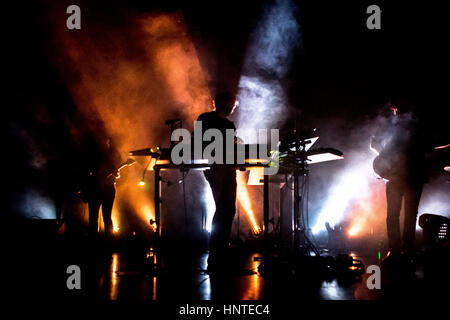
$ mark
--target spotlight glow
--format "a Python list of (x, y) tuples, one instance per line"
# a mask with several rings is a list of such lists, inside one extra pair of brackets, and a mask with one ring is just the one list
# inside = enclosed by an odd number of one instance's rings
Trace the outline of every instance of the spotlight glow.
[(204, 189), (203, 196), (204, 205), (206, 213), (206, 222), (205, 229), (209, 232), (211, 232), (212, 221), (216, 208), (214, 199), (211, 188), (210, 188), (209, 184), (205, 181), (205, 185)]
[(45, 195), (36, 190), (32, 189), (27, 189), (23, 196), (22, 195), (21, 203), (19, 206), (19, 210), (23, 216), (30, 218), (49, 219), (56, 219), (56, 210), (54, 202), (49, 198)]
[(255, 218), (255, 214), (253, 210), (251, 201), (249, 193), (247, 187), (245, 176), (243, 172), (237, 171), (237, 198), (239, 203), (244, 210), (254, 233), (257, 234), (261, 232), (261, 230), (257, 223)]
[(112, 220), (112, 224), (113, 230), (115, 233), (119, 232), (119, 216), (120, 214), (116, 208), (116, 205), (114, 205), (112, 212), (112, 217), (111, 215)]
[[(51, 19), (53, 39), (59, 58), (57, 66), (77, 109), (77, 115), (82, 119), (90, 120), (96, 118), (102, 123), (107, 134), (116, 138), (116, 145), (119, 152), (124, 155), (138, 146), (146, 146), (149, 141), (160, 142), (166, 128), (155, 125), (175, 116), (182, 118), (184, 123), (192, 124), (199, 114), (209, 110), (210, 104), (210, 94), (206, 75), (203, 70), (182, 12), (172, 13), (127, 13), (127, 24), (121, 29), (93, 21), (89, 32), (68, 37), (61, 19)], [(119, 208), (130, 209), (147, 225), (150, 217), (154, 216), (150, 197), (152, 185), (142, 188), (136, 186), (143, 175), (141, 170), (136, 167), (124, 170), (124, 175), (117, 185), (117, 197), (115, 201)], [(90, 130), (99, 131), (95, 124), (88, 124)], [(153, 158), (149, 166), (150, 171), (157, 160)], [(79, 128), (72, 127), (71, 132), (79, 132)], [(122, 49), (111, 51), (109, 46)], [(130, 47), (128, 43), (134, 43), (135, 47)], [(157, 152), (158, 148), (152, 148), (152, 152)], [(145, 162), (141, 165), (147, 165), (148, 157)], [(108, 45), (103, 45), (106, 38)], [(49, 216), (50, 212), (44, 215)]]
[(147, 222), (155, 219), (155, 216), (153, 208), (154, 207), (149, 204), (143, 204), (140, 208), (140, 216)]
[(368, 185), (367, 174), (364, 174), (365, 166), (361, 165), (358, 167), (354, 167), (350, 170), (343, 172), (336, 183), (331, 187), (325, 204), (319, 214), (319, 217), (315, 225), (312, 230), (315, 235), (320, 231), (325, 229), (325, 223), (329, 222), (331, 226), (340, 222), (354, 199), (358, 197), (363, 196), (368, 193)]
[[(245, 143), (266, 143), (255, 136), (241, 136), (240, 132), (253, 129), (269, 129), (278, 127), (288, 118), (287, 102), (281, 82), (286, 75), (295, 49), (301, 46), (301, 36), (300, 27), (295, 18), (296, 6), (292, 0), (277, 0), (265, 8), (259, 24), (252, 34), (244, 63), (243, 72), (240, 79), (238, 96), (239, 102), (239, 108), (236, 114), (236, 126), (238, 130), (238, 136), (242, 138)], [(237, 177), (237, 199), (239, 204), (243, 209), (254, 233), (262, 232), (257, 223), (244, 173), (238, 172)], [(260, 185), (259, 181), (253, 182)], [(258, 179), (257, 175), (252, 177)]]
[[(251, 36), (243, 68), (243, 73), (240, 79), (238, 96), (239, 106), (236, 125), (238, 129), (253, 129), (276, 128), (288, 117), (286, 100), (281, 81), (285, 76), (289, 68), (295, 49), (302, 46), (302, 35), (295, 16), (296, 6), (292, 0), (278, 0), (266, 7), (259, 23)], [(256, 141), (245, 141), (245, 143), (256, 143)]]
[(329, 222), (331, 226), (341, 223), (345, 219), (350, 217), (350, 224), (347, 233), (349, 236), (353, 237), (361, 233), (366, 227), (368, 223), (377, 222), (382, 217), (384, 217), (385, 205), (384, 193), (382, 191), (384, 184), (381, 180), (374, 179), (372, 165), (373, 155), (366, 152), (356, 155), (350, 155), (348, 164), (346, 166), (335, 179), (330, 181), (331, 185), (312, 231), (315, 235), (325, 229), (325, 223)]
[(359, 226), (354, 226), (356, 227), (352, 227), (348, 232), (348, 235), (351, 237), (355, 236), (356, 235), (357, 235), (360, 230), (358, 227)]

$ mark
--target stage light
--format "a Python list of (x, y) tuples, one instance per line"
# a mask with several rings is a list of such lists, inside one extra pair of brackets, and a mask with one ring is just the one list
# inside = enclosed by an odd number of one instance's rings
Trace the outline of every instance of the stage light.
[(144, 180), (140, 180), (138, 185), (142, 187), (143, 186), (145, 186), (145, 181)]
[(155, 230), (155, 233), (157, 229), (157, 225), (155, 220), (151, 219), (150, 218), (149, 222), (153, 229), (154, 232)]
[(355, 236), (358, 232), (357, 228), (355, 227), (351, 228), (348, 232), (348, 235), (351, 237)]
[(253, 210), (252, 205), (245, 178), (244, 173), (239, 171), (237, 174), (237, 198), (239, 203), (244, 210), (250, 223), (250, 225), (254, 234), (260, 234), (261, 230), (257, 223), (255, 218), (255, 214)]
[[(341, 222), (348, 213), (352, 210), (352, 206), (360, 200), (368, 198), (371, 194), (374, 187), (372, 183), (377, 181), (373, 177), (373, 170), (371, 166), (372, 154), (360, 155), (360, 157), (353, 159), (346, 169), (341, 172), (335, 179), (330, 181), (332, 185), (329, 189), (325, 202), (318, 215), (318, 218), (312, 230), (313, 234), (318, 234), (320, 231), (325, 230), (325, 223), (328, 221), (331, 225), (335, 225)], [(363, 221), (359, 224), (353, 222), (348, 232), (348, 236), (353, 236), (361, 230)]]
[(139, 213), (145, 223), (150, 223), (148, 222), (152, 220), (156, 218), (155, 217), (153, 205), (151, 202), (149, 202), (147, 198), (141, 198), (141, 200), (143, 203), (138, 207), (136, 209)]
[(112, 228), (114, 233), (118, 233), (120, 228), (119, 227), (118, 216), (119, 218), (119, 213), (116, 206), (113, 207), (111, 218), (112, 220)]
[(153, 247), (150, 247), (148, 251), (147, 252), (146, 256), (149, 260), (149, 258), (153, 258), (154, 256), (154, 252)]

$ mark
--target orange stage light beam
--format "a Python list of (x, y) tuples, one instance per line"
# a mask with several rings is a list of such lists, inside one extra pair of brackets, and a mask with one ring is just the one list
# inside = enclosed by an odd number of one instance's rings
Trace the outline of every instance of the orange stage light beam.
[(256, 221), (255, 216), (247, 187), (244, 173), (237, 171), (237, 198), (239, 203), (244, 210), (246, 214), (253, 231), (256, 234), (260, 232), (261, 230)]

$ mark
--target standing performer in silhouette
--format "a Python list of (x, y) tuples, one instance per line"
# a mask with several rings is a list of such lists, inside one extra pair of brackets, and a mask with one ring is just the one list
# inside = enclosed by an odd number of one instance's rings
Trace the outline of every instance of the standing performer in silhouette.
[(87, 174), (84, 193), (85, 200), (87, 201), (89, 209), (89, 238), (94, 241), (98, 238), (98, 219), (100, 207), (102, 208), (102, 214), (104, 225), (106, 238), (110, 240), (113, 230), (113, 226), (111, 216), (116, 192), (115, 183), (118, 176), (118, 167), (120, 163), (120, 156), (112, 143), (111, 138), (107, 137), (97, 142), (95, 137), (91, 137), (88, 142), (87, 167)]
[[(216, 207), (216, 210), (213, 218), (210, 242), (210, 251), (208, 261), (208, 270), (213, 271), (226, 266), (227, 260), (227, 252), (232, 225), (236, 209), (236, 191), (237, 187), (236, 180), (236, 168), (218, 164), (213, 164), (209, 170), (204, 171), (205, 177), (211, 187)], [(234, 123), (226, 118), (233, 112), (236, 105), (236, 97), (228, 93), (221, 93), (216, 96), (214, 103), (215, 111), (204, 113), (198, 117), (197, 121), (202, 121), (203, 132), (209, 129), (218, 129), (225, 138), (227, 129), (236, 129)]]
[[(423, 127), (407, 100), (396, 98), (389, 103), (392, 115), (384, 126), (380, 127), (371, 142), (371, 149), (378, 154), (373, 163), (374, 171), (380, 176), (386, 180), (387, 212), (387, 229), (389, 245), (389, 256), (398, 256), (403, 254), (411, 258), (414, 254), (415, 230), (419, 204), (423, 187), (428, 178), (425, 154), (432, 150), (431, 143), (427, 139), (424, 133)], [(404, 199), (404, 209), (405, 215), (402, 242), (401, 240), (399, 219), (402, 203)]]

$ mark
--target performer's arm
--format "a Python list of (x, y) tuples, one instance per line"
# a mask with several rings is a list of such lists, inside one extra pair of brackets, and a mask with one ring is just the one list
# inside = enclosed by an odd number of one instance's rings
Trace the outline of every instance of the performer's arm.
[(380, 152), (382, 148), (382, 140), (379, 133), (377, 131), (377, 134), (373, 136), (372, 136), (370, 144), (370, 150), (371, 150), (376, 154), (378, 155)]

